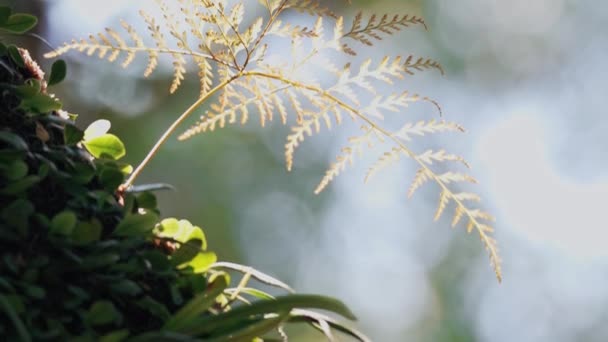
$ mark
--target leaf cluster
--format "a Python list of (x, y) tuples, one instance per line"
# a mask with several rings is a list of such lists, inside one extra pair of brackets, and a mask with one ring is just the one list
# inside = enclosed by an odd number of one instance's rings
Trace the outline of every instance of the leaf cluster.
[[(65, 64), (55, 64), (47, 83), (42, 73), (25, 52), (16, 48), (0, 46), (0, 83), (4, 91), (0, 93), (0, 264), (0, 336), (7, 341), (156, 341), (238, 340), (252, 339), (277, 329), (287, 322), (303, 320), (312, 324), (333, 326), (355, 335), (336, 321), (304, 308), (328, 310), (354, 320), (352, 313), (339, 301), (327, 297), (287, 294), (276, 298), (246, 285), (250, 277), (289, 290), (286, 285), (254, 270), (237, 265), (216, 263), (216, 254), (208, 250), (204, 230), (184, 220), (161, 219), (155, 195), (151, 191), (126, 190), (120, 187), (133, 168), (119, 161), (127, 153), (119, 138), (109, 133), (109, 122), (99, 120), (83, 132), (74, 124), (75, 117), (61, 110), (61, 103), (46, 91), (46, 86), (58, 83), (65, 75)], [(245, 274), (238, 287), (231, 287), (230, 270)]]

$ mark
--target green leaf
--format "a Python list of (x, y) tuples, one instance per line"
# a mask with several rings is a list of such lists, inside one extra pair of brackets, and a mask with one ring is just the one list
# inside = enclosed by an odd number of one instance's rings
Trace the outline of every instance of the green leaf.
[(230, 311), (220, 315), (199, 317), (189, 320), (178, 332), (186, 333), (194, 335), (202, 335), (211, 333), (219, 329), (226, 329), (249, 319), (253, 316), (261, 316), (272, 313), (279, 314), (286, 311), (289, 312), (293, 309), (298, 308), (307, 308), (327, 310), (341, 315), (349, 319), (355, 320), (356, 318), (352, 312), (341, 302), (335, 299), (323, 296), (293, 294), (278, 297), (274, 300), (260, 301), (252, 304), (234, 308)]
[(134, 337), (128, 340), (130, 342), (149, 342), (153, 341), (160, 342), (196, 342), (201, 340), (194, 339), (190, 336), (171, 332), (166, 332), (162, 331), (160, 332), (150, 332), (141, 334)]
[(52, 162), (43, 162), (40, 166), (38, 170), (37, 175), (42, 179), (46, 178), (48, 175), (51, 168), (51, 166)]
[(6, 299), (1, 293), (0, 295), (0, 308), (6, 315), (10, 320), (18, 335), (20, 340), (24, 342), (28, 342), (32, 340), (29, 334), (27, 329), (17, 313), (15, 311), (13, 307)]
[(98, 220), (94, 219), (89, 222), (84, 221), (78, 222), (71, 235), (73, 241), (78, 244), (83, 245), (89, 244), (93, 242), (98, 241), (101, 237), (103, 228), (101, 224)]
[(121, 342), (125, 340), (129, 335), (130, 334), (129, 330), (125, 329), (121, 329), (123, 330), (119, 330), (111, 332), (103, 336), (99, 339), (99, 342)]
[(217, 255), (212, 252), (202, 252), (197, 255), (193, 260), (186, 264), (181, 267), (188, 267), (188, 266), (192, 267), (195, 273), (201, 273), (209, 269), (217, 260)]
[(197, 256), (201, 250), (202, 245), (202, 241), (197, 239), (193, 239), (195, 240), (190, 240), (184, 244), (181, 245), (171, 256), (171, 263), (175, 266), (179, 266), (185, 263), (189, 262)]
[(16, 195), (20, 193), (24, 192), (39, 182), (41, 179), (39, 176), (31, 175), (11, 183), (1, 190), (0, 189), (0, 194), (7, 195)]
[(101, 136), (105, 134), (110, 130), (111, 126), (111, 121), (104, 119), (100, 119), (93, 122), (85, 129), (84, 134), (84, 140), (90, 140)]
[(146, 209), (154, 209), (157, 207), (157, 203), (156, 196), (150, 192), (144, 192), (137, 196), (137, 201), (138, 207)]
[[(164, 321), (166, 321), (171, 315), (171, 314), (165, 305), (155, 300), (149, 296), (145, 296), (145, 297), (137, 301), (136, 305), (145, 310)], [(151, 339), (147, 341), (152, 341)]]
[(229, 262), (219, 262), (215, 264), (214, 268), (224, 268), (240, 272), (244, 274), (250, 274), (254, 278), (259, 281), (267, 285), (283, 289), (289, 292), (293, 293), (295, 292), (290, 286), (279, 280), (251, 267)]
[(88, 140), (84, 139), (84, 145), (89, 152), (96, 158), (99, 158), (107, 156), (115, 160), (122, 158), (126, 153), (124, 145), (120, 139), (114, 135), (110, 134), (105, 134), (98, 137)]
[(59, 213), (52, 218), (51, 223), (51, 228), (50, 232), (57, 235), (70, 236), (75, 228), (78, 221), (75, 213), (71, 211), (64, 211)]
[(32, 97), (41, 92), (41, 83), (39, 80), (35, 79), (29, 79), (22, 85), (16, 86), (15, 89), (19, 95), (23, 98), (27, 98)]
[(0, 213), (0, 217), (7, 223), (19, 229), (21, 233), (25, 234), (27, 230), (29, 218), (35, 211), (35, 209), (31, 202), (24, 199), (17, 199), (2, 209)]
[(111, 323), (117, 321), (120, 317), (120, 315), (113, 303), (109, 301), (104, 300), (100, 300), (93, 303), (87, 314), (87, 320), (93, 325), (103, 325)]
[(133, 186), (128, 189), (127, 188), (127, 192), (132, 193), (139, 193), (148, 191), (150, 192), (154, 191), (167, 190), (173, 190), (174, 192), (175, 188), (172, 185), (163, 183), (156, 183), (152, 184), (145, 184), (141, 185)]
[(83, 269), (92, 269), (99, 268), (115, 264), (117, 262), (120, 260), (120, 255), (113, 253), (109, 253), (99, 254), (94, 254), (87, 257), (83, 259), (82, 264)]
[(173, 270), (173, 267), (170, 262), (168, 258), (165, 254), (158, 250), (151, 250), (142, 253), (142, 257), (145, 261), (144, 264), (146, 268), (149, 268), (157, 272), (161, 273)]
[(33, 112), (39, 114), (43, 114), (61, 109), (63, 104), (57, 99), (46, 94), (40, 93), (29, 97), (23, 98), (21, 103), (19, 107), (24, 110)]
[(249, 288), (245, 287), (240, 289), (240, 292), (243, 293), (250, 295), (259, 299), (266, 300), (276, 299), (275, 298), (275, 297), (263, 291), (253, 288)]
[(99, 179), (104, 188), (113, 192), (115, 190), (121, 185), (125, 178), (123, 173), (119, 170), (115, 168), (108, 167), (103, 169), (99, 175)]
[(186, 304), (169, 319), (166, 322), (164, 326), (164, 330), (179, 332), (190, 322), (206, 311), (215, 303), (216, 297), (223, 293), (223, 291), (227, 288), (228, 284), (226, 277), (218, 277), (214, 282), (210, 284), (206, 292), (198, 295), (192, 299)]
[(51, 69), (51, 73), (49, 77), (48, 86), (51, 86), (59, 83), (63, 81), (65, 78), (67, 74), (67, 65), (65, 61), (60, 59), (60, 60), (55, 61), (52, 65)]
[(136, 283), (135, 282), (130, 280), (125, 279), (114, 283), (110, 285), (111, 290), (116, 292), (130, 296), (135, 296), (141, 293), (142, 291), (141, 287)]
[(178, 220), (174, 218), (169, 218), (163, 220), (155, 231), (155, 234), (160, 237), (168, 237), (181, 243), (185, 243), (190, 240), (197, 239), (202, 241), (201, 249), (204, 250), (207, 248), (207, 242), (203, 231), (199, 226), (194, 226), (187, 220)]
[(83, 131), (82, 131), (75, 126), (73, 125), (66, 125), (64, 131), (64, 140), (66, 145), (74, 145), (78, 143), (83, 139), (84, 135)]
[(12, 12), (11, 8), (6, 6), (0, 6), (0, 26), (4, 25), (6, 23), (10, 16)]
[(32, 285), (28, 285), (24, 287), (24, 288), (26, 295), (27, 295), (32, 298), (37, 299), (43, 299), (46, 295), (46, 291), (42, 288), (38, 286)]
[(271, 330), (275, 329), (289, 317), (289, 311), (277, 313), (277, 316), (269, 318), (261, 319), (256, 322), (247, 324), (243, 327), (242, 325), (238, 325), (234, 328), (225, 330), (220, 334), (213, 334), (211, 338), (205, 340), (209, 342), (238, 341), (251, 341), (255, 338), (271, 331)]
[(79, 163), (74, 165), (74, 169), (73, 178), (74, 182), (78, 184), (86, 184), (90, 182), (94, 177), (96, 173), (96, 169), (88, 164), (83, 163)]
[(325, 329), (322, 328), (319, 323), (323, 321), (327, 323), (330, 327), (341, 332), (351, 336), (361, 342), (372, 342), (369, 338), (359, 331), (340, 322), (335, 319), (323, 314), (316, 312), (308, 310), (294, 309), (291, 313), (291, 317), (289, 320), (290, 323), (293, 322), (303, 321), (308, 323), (312, 323), (313, 326), (318, 329), (325, 334)]
[(18, 49), (15, 45), (9, 45), (7, 48), (8, 53), (11, 58), (15, 64), (19, 67), (23, 68), (25, 67), (25, 63)]
[(4, 131), (0, 131), (0, 141), (1, 141), (10, 145), (20, 151), (26, 151), (28, 150), (28, 146), (26, 142), (18, 135), (10, 132)]
[(21, 179), (27, 175), (28, 171), (28, 166), (23, 160), (17, 160), (12, 163), (8, 165), (6, 169), (2, 172), (5, 177), (10, 181), (15, 181)]
[(125, 176), (130, 175), (133, 171), (134, 169), (132, 165), (124, 163), (119, 163), (118, 166), (120, 170)]
[(126, 237), (147, 236), (153, 230), (155, 225), (158, 221), (158, 216), (155, 214), (150, 212), (145, 214), (135, 214), (126, 216), (118, 225), (115, 230), (113, 234), (117, 236)]
[(10, 33), (21, 34), (25, 33), (33, 28), (37, 23), (37, 19), (35, 16), (27, 14), (18, 13), (11, 15), (1, 26), (0, 24), (0, 29), (10, 32)]

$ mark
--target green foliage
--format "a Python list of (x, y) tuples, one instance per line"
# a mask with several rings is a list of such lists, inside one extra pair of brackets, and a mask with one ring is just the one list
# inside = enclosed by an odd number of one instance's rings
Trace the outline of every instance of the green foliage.
[[(251, 340), (279, 329), (282, 324), (302, 321), (296, 310), (307, 308), (329, 310), (350, 319), (355, 317), (341, 302), (325, 297), (290, 294), (275, 298), (259, 290), (244, 290), (250, 277), (285, 288), (281, 282), (249, 268), (218, 263), (216, 254), (208, 250), (203, 230), (187, 221), (170, 218), (162, 220), (153, 191), (166, 185), (152, 185), (126, 192), (120, 185), (133, 168), (117, 161), (127, 153), (119, 138), (109, 133), (109, 122), (96, 122), (85, 132), (77, 128), (69, 115), (61, 110), (61, 103), (48, 93), (40, 72), (25, 51), (12, 47), (0, 46), (0, 84), (4, 90), (0, 95), (0, 246), (0, 336), (7, 341), (142, 341)], [(65, 77), (65, 63), (55, 63), (48, 84), (56, 84)], [(231, 287), (231, 278), (226, 268), (244, 272), (238, 287)], [(0, 7), (0, 23), (8, 21), (6, 11)], [(252, 294), (254, 301), (244, 299)]]
[(37, 23), (37, 17), (28, 14), (18, 13), (12, 14), (12, 10), (8, 7), (2, 6), (0, 8), (0, 31), (16, 34), (21, 34), (25, 33), (33, 28)]
[(49, 78), (48, 85), (51, 86), (57, 84), (61, 82), (65, 79), (67, 72), (67, 65), (65, 61), (63, 60), (58, 60), (53, 63), (51, 70), (51, 73)]

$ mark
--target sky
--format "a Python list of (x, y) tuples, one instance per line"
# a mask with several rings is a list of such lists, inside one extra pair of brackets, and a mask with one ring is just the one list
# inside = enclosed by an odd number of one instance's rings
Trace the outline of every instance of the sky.
[[(441, 316), (442, 305), (439, 290), (433, 279), (433, 270), (450, 258), (460, 258), (452, 249), (454, 245), (475, 257), (467, 260), (453, 289), (465, 304), (456, 311), (468, 318), (475, 338), (480, 341), (598, 341), (608, 339), (608, 247), (604, 207), (608, 193), (608, 175), (606, 169), (608, 120), (604, 117), (608, 72), (608, 36), (603, 34), (608, 17), (608, 3), (566, 0), (508, 1), (488, 0), (432, 0), (421, 5), (379, 1), (365, 10), (378, 12), (409, 8), (426, 17), (430, 31), (414, 29), (370, 52), (370, 55), (414, 53), (448, 60), (445, 76), (426, 74), (415, 78), (407, 85), (440, 101), (445, 115), (467, 127), (467, 135), (442, 137), (435, 141), (467, 156), (480, 183), (473, 190), (482, 194), (484, 206), (497, 217), (496, 231), (504, 263), (504, 283), (497, 284), (478, 238), (447, 228), (448, 220), (432, 223), (436, 189), (425, 191), (408, 201), (404, 194), (414, 171), (406, 162), (396, 165), (365, 186), (362, 180), (370, 156), (335, 181), (325, 198), (330, 205), (318, 218), (308, 202), (279, 189), (266, 192), (242, 211), (238, 224), (260, 227), (274, 240), (256, 239), (261, 233), (241, 226), (240, 240), (244, 246), (255, 240), (258, 245), (244, 252), (261, 269), (290, 274), (296, 289), (337, 295), (358, 311), (364, 330), (379, 341), (398, 340), (405, 333), (415, 334), (423, 323)], [(85, 32), (96, 32), (108, 25), (116, 25), (118, 17), (134, 19), (136, 10), (123, 1), (109, 0), (101, 1), (49, 0), (50, 15), (77, 14), (71, 21), (50, 21), (49, 38), (54, 44)], [(133, 93), (114, 90), (116, 95), (89, 99), (110, 107), (130, 108), (132, 115), (143, 115), (151, 99), (132, 101)], [(336, 131), (332, 149), (337, 152), (344, 140), (355, 131)], [(94, 94), (96, 78), (91, 78), (83, 93)], [(368, 295), (371, 288), (391, 300), (376, 300)], [(324, 144), (311, 142), (313, 152), (328, 148)], [(264, 211), (275, 206), (283, 209), (268, 216)], [(310, 225), (319, 225), (320, 229), (309, 231)], [(288, 259), (276, 260), (277, 253)]]

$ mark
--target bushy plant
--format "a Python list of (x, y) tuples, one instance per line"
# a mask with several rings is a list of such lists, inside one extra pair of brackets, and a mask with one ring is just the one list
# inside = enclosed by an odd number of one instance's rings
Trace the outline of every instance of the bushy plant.
[[(215, 254), (208, 250), (203, 230), (187, 221), (170, 218), (161, 219), (153, 191), (157, 186), (121, 187), (132, 167), (119, 161), (125, 154), (125, 147), (118, 137), (109, 133), (109, 121), (98, 121), (84, 131), (74, 126), (76, 117), (62, 110), (62, 103), (46, 90), (65, 78), (66, 64), (62, 61), (55, 62), (48, 79), (26, 51), (15, 46), (0, 44), (0, 232), (0, 336), (3, 341), (256, 341), (274, 331), (276, 336), (284, 335), (281, 326), (288, 322), (308, 322), (331, 337), (331, 326), (364, 341), (364, 336), (323, 314), (307, 310), (311, 308), (331, 311), (353, 320), (355, 316), (339, 301), (321, 296), (293, 294), (287, 285), (253, 269), (230, 263), (218, 262)], [(0, 7), (0, 29), (14, 33), (26, 32), (36, 21), (31, 15), (11, 14), (10, 9)], [(281, 289), (286, 294), (276, 297), (247, 285), (251, 278)], [(242, 279), (234, 287), (228, 270), (243, 273)]]

